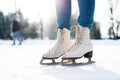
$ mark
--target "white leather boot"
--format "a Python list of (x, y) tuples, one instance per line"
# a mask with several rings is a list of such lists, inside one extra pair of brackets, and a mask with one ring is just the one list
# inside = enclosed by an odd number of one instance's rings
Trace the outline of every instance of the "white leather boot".
[(63, 27), (63, 31), (62, 29), (58, 29), (57, 36), (57, 42), (54, 47), (42, 56), (41, 64), (43, 60), (46, 59), (52, 60), (52, 63), (55, 63), (55, 59), (59, 58), (61, 56), (67, 52), (72, 46), (72, 42), (70, 40), (70, 31), (68, 29), (64, 28)]
[(72, 60), (73, 62), (74, 63), (75, 63), (75, 59), (76, 59), (80, 58), (84, 56), (86, 58), (88, 58), (88, 61), (91, 62), (92, 55), (93, 49), (92, 44), (90, 38), (90, 29), (86, 27), (76, 26), (76, 41), (68, 52), (65, 52), (67, 53), (63, 55), (62, 58), (62, 63), (64, 59), (65, 60)]

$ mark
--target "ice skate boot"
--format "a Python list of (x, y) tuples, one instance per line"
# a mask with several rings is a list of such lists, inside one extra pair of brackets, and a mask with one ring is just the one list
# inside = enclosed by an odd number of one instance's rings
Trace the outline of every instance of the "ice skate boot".
[[(55, 59), (59, 58), (61, 56), (67, 52), (72, 46), (72, 42), (70, 40), (70, 31), (69, 30), (65, 28), (61, 29), (58, 28), (57, 37), (57, 44), (56, 42), (55, 46), (52, 46), (54, 47), (42, 56), (42, 60), (39, 62), (42, 64), (56, 64)], [(52, 63), (45, 63), (42, 61), (46, 59), (47, 60), (52, 60)]]
[(73, 65), (74, 64), (76, 59), (82, 58), (84, 56), (86, 58), (88, 58), (88, 63), (91, 63), (92, 62), (91, 58), (92, 58), (93, 49), (92, 44), (90, 38), (90, 29), (86, 27), (76, 26), (76, 41), (75, 42), (69, 51), (65, 53), (62, 57), (62, 62), (60, 63), (63, 63), (65, 59), (66, 60), (72, 60)]

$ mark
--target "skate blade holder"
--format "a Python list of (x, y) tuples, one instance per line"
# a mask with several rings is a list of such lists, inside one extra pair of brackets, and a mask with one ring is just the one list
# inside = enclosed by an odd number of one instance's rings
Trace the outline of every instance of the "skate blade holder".
[[(70, 59), (66, 58), (63, 58), (61, 62), (61, 65), (64, 66), (79, 66), (91, 64), (96, 62), (94, 61), (92, 61), (91, 58), (90, 59), (89, 57), (87, 62), (82, 62), (78, 61), (82, 58), (81, 57), (79, 58), (68, 58)], [(67, 60), (68, 60), (66, 64), (65, 61)]]
[(58, 62), (56, 62), (55, 59), (57, 58), (52, 59), (54, 58), (42, 58), (40, 62), (41, 65), (55, 65), (60, 63)]

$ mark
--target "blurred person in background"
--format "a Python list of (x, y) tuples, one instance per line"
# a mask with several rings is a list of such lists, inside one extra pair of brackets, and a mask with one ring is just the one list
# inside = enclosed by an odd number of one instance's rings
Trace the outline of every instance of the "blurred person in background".
[(19, 42), (19, 46), (20, 45), (22, 44), (22, 40), (21, 36), (20, 31), (19, 19), (19, 16), (16, 12), (13, 17), (12, 30), (12, 34), (11, 34), (13, 42), (12, 46), (13, 45), (17, 44), (16, 43), (16, 38)]

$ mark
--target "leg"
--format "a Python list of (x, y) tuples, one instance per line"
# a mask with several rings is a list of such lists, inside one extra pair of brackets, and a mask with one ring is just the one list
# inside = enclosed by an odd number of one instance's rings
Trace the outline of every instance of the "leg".
[(15, 45), (15, 44), (16, 32), (13, 32), (12, 36), (13, 44), (11, 45)]
[(93, 23), (94, 19), (93, 18), (94, 14), (95, 0), (78, 0), (79, 10), (80, 15), (78, 19), (78, 24), (82, 26), (83, 27), (88, 27), (90, 30)]
[(61, 29), (65, 28), (70, 29), (70, 25), (71, 11), (71, 0), (56, 0), (56, 6), (57, 18), (58, 28), (62, 28)]
[(70, 33), (69, 28), (70, 30), (70, 24), (71, 10), (71, 0), (56, 0), (56, 5), (57, 19), (58, 26), (57, 39), (57, 44), (56, 42), (55, 46), (52, 47), (51, 50), (50, 50), (46, 53), (44, 54), (42, 58), (41, 63), (43, 63), (43, 60), (46, 59), (52, 60), (52, 63), (55, 63), (55, 59), (59, 58), (61, 56), (65, 53), (71, 48), (72, 44), (72, 42), (70, 40)]
[(22, 43), (21, 34), (20, 36), (20, 31), (17, 31), (17, 38), (19, 42), (19, 45), (23, 44)]
[[(82, 26), (83, 27), (88, 27), (90, 30), (94, 21), (94, 12), (95, 4), (95, 0), (78, 0), (79, 10), (80, 15), (78, 19), (78, 24)], [(91, 52), (87, 54), (83, 57), (87, 57), (88, 58), (88, 62), (91, 62), (92, 52)], [(89, 54), (90, 54), (90, 55), (89, 56)]]
[(79, 10), (80, 15), (78, 19), (78, 24), (80, 24), (76, 26), (76, 40), (72, 47), (66, 54), (62, 56), (62, 61), (68, 59), (72, 59), (73, 64), (75, 63), (75, 59), (82, 58), (85, 54), (85, 58), (86, 57), (88, 58), (88, 62), (93, 62), (91, 61), (92, 55), (92, 50), (93, 52), (92, 44), (90, 38), (90, 30), (93, 23), (93, 18), (94, 10), (95, 0), (78, 0)]

